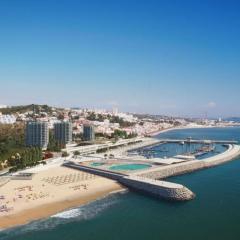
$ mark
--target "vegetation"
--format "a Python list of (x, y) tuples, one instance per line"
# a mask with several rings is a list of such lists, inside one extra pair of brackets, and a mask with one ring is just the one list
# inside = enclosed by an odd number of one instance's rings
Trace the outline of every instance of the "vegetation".
[(62, 157), (68, 157), (69, 155), (70, 154), (66, 152), (62, 152)]
[(103, 153), (108, 151), (108, 148), (104, 148), (100, 149), (97, 149), (96, 153)]
[(76, 156), (80, 155), (80, 152), (78, 151), (74, 151), (73, 155), (74, 153), (74, 156)]
[(23, 124), (19, 124), (9, 125), (0, 124), (0, 163), (3, 162), (9, 158), (9, 157), (18, 152), (22, 149), (24, 148), (24, 126)]
[(10, 172), (12, 172), (29, 167), (34, 166), (45, 161), (42, 161), (42, 151), (40, 148), (36, 147), (31, 147), (33, 148), (26, 148), (21, 150), (21, 151), (14, 154), (8, 159), (8, 166), (12, 167), (11, 169), (10, 167)]
[(109, 139), (112, 137), (107, 134), (101, 133), (97, 132), (99, 133), (95, 133), (95, 137), (98, 138), (102, 138)]
[(111, 137), (116, 139), (121, 138), (123, 138), (124, 139), (137, 137), (137, 135), (138, 134), (134, 133), (127, 134), (127, 132), (123, 130), (116, 129), (112, 135)]
[(11, 171), (15, 171), (19, 169), (23, 169), (23, 168), (36, 165), (42, 161), (42, 149), (35, 147), (29, 148), (25, 146), (24, 139), (24, 125), (20, 124), (6, 125), (0, 124), (0, 169), (7, 167), (11, 167)]
[(60, 143), (55, 140), (52, 130), (51, 132), (50, 130), (49, 135), (49, 141), (47, 149), (49, 151), (57, 152), (61, 152), (61, 148), (62, 149), (66, 147), (65, 144)]
[(131, 122), (130, 122), (122, 120), (124, 119), (117, 116), (113, 116), (109, 114), (107, 115), (99, 114), (93, 113), (95, 112), (90, 112), (87, 118), (88, 120), (93, 121), (98, 121), (103, 122), (103, 121), (108, 119), (110, 122), (111, 123), (119, 123), (120, 127), (128, 127), (133, 126), (136, 124)]
[(8, 114), (23, 113), (31, 111), (35, 111), (35, 113), (45, 112), (48, 113), (52, 113), (52, 107), (50, 107), (47, 105), (38, 105), (33, 104), (29, 105), (15, 106), (14, 106), (0, 109), (0, 112), (2, 112), (2, 114)]
[(112, 135), (112, 138), (118, 139), (119, 138), (127, 138), (127, 132), (122, 130), (116, 129)]
[(79, 134), (73, 134), (73, 141), (82, 140), (83, 138), (83, 134), (81, 133), (77, 133)]
[(117, 116), (110, 116), (110, 122), (113, 123), (119, 123), (120, 127), (130, 127), (135, 125), (135, 123), (122, 120), (124, 119)]

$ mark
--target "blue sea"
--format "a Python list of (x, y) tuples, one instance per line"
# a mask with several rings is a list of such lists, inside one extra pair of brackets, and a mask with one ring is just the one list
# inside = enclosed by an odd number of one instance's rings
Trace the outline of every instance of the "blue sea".
[[(169, 181), (183, 184), (189, 188), (196, 194), (196, 198), (192, 201), (176, 203), (159, 200), (135, 193), (131, 192), (113, 194), (105, 198), (98, 200), (87, 205), (65, 211), (43, 220), (33, 222), (27, 225), (12, 229), (0, 232), (0, 239), (9, 240), (94, 240), (121, 240), (125, 239), (152, 240), (171, 240), (175, 239), (194, 240), (212, 239), (225, 240), (240, 240), (240, 158), (222, 165), (181, 176), (169, 178)], [(240, 128), (226, 128), (200, 129), (177, 130), (164, 133), (155, 137), (162, 138), (186, 138), (190, 136), (194, 138), (216, 139), (223, 140), (235, 140), (240, 141)]]

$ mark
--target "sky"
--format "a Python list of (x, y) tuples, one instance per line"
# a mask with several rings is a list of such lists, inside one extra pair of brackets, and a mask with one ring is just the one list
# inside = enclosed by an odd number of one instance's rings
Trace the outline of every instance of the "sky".
[(120, 111), (195, 117), (217, 117), (240, 116), (240, 1), (236, 0), (126, 0), (48, 0), (0, 0), (0, 104), (13, 105), (37, 103), (56, 106), (111, 109), (116, 106)]

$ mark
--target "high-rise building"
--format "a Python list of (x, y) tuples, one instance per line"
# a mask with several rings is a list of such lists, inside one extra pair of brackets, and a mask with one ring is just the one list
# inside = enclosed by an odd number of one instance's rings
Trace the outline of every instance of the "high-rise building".
[(62, 144), (72, 143), (72, 123), (70, 122), (65, 121), (61, 121), (54, 124), (54, 137), (56, 141)]
[(94, 141), (95, 139), (95, 130), (93, 125), (89, 124), (84, 124), (83, 127), (83, 140), (86, 141)]
[(39, 121), (30, 121), (26, 123), (25, 141), (26, 145), (30, 147), (40, 147), (44, 149), (46, 149), (48, 144), (49, 138), (48, 124), (47, 122)]

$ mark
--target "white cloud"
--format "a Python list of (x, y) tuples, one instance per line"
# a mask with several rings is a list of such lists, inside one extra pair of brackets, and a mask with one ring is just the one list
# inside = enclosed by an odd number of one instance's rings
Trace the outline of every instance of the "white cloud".
[(212, 101), (208, 103), (207, 106), (209, 108), (214, 108), (218, 105), (214, 102)]
[(113, 100), (109, 100), (111, 101), (107, 101), (106, 104), (111, 106), (115, 107), (120, 105), (117, 101)]

